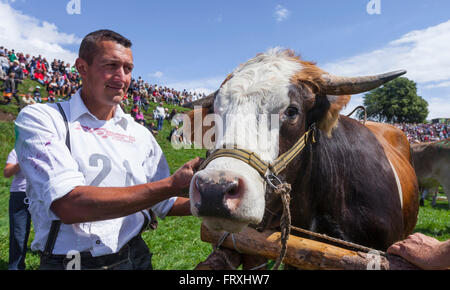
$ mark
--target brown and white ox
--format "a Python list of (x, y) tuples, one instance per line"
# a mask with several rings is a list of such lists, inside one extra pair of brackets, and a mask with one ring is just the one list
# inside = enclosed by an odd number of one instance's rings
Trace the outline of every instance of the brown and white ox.
[[(411, 144), (411, 152), (416, 175), (417, 175), (420, 187), (425, 190), (435, 189), (432, 206), (436, 205), (436, 199), (439, 186), (440, 184), (447, 196), (447, 200), (449, 201), (449, 209), (450, 207), (450, 137), (449, 139), (428, 143)], [(426, 198), (426, 194), (422, 194), (422, 199)]]
[[(341, 110), (350, 100), (350, 95), (370, 90), (405, 73), (404, 71), (376, 76), (348, 78), (329, 75), (312, 63), (301, 60), (290, 50), (272, 49), (239, 66), (225, 81), (215, 94), (189, 105), (201, 105), (202, 109), (191, 111), (190, 118), (200, 111), (203, 117), (210, 113), (215, 113), (215, 123), (205, 122), (202, 128), (190, 128), (208, 134), (213, 127), (215, 134), (212, 139), (214, 148), (222, 148), (231, 144), (254, 152), (266, 162), (270, 162), (291, 148), (312, 124), (316, 123), (316, 143), (308, 142), (305, 148), (278, 177), (292, 185), (291, 199), (292, 225), (384, 251), (393, 243), (406, 237), (415, 227), (419, 207), (417, 178), (412, 167), (408, 141), (402, 132), (394, 127), (370, 122), (366, 125), (339, 114)], [(252, 166), (236, 158), (222, 157), (210, 162), (205, 169), (197, 172), (191, 182), (190, 190), (191, 210), (193, 214), (202, 218), (205, 225), (211, 229), (239, 233), (246, 225), (260, 223), (265, 212), (266, 200), (271, 197), (266, 195), (267, 182)], [(271, 115), (264, 120), (276, 118), (279, 126), (272, 126), (273, 122), (261, 121), (263, 115)], [(247, 116), (260, 116), (252, 119)]]

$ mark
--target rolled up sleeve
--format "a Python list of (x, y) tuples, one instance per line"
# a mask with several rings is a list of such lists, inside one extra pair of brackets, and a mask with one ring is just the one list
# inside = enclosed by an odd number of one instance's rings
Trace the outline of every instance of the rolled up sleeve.
[(65, 126), (58, 110), (52, 107), (40, 104), (25, 107), (18, 116), (15, 123), (16, 137), (16, 142), (15, 147), (22, 170), (27, 180), (29, 190), (28, 194), (30, 199), (34, 202), (38, 202), (44, 205), (46, 213), (51, 220), (59, 219), (50, 209), (51, 204), (56, 200), (60, 199), (70, 192), (76, 187), (85, 185), (85, 180), (83, 175), (78, 169), (78, 165), (72, 157), (70, 152), (65, 143)]
[[(159, 145), (151, 134), (150, 135), (152, 147), (149, 155), (146, 160), (145, 164), (147, 180), (149, 182), (155, 182), (161, 180), (170, 176), (170, 170), (168, 164), (164, 155)], [(161, 202), (152, 207), (152, 209), (159, 218), (165, 218), (167, 214), (171, 209), (177, 198), (176, 196), (172, 198), (168, 199)]]

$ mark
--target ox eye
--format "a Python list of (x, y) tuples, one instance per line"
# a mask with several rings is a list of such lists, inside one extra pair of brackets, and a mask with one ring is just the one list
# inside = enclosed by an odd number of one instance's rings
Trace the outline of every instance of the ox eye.
[(290, 118), (295, 118), (299, 113), (299, 112), (298, 108), (294, 107), (288, 107), (285, 112), (285, 115)]

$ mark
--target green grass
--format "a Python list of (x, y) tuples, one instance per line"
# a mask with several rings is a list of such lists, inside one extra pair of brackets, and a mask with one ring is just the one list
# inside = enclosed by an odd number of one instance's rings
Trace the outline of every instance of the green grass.
[[(431, 205), (431, 194), (425, 201), (425, 206), (420, 208), (419, 214), (418, 221), (416, 225), (415, 232), (419, 232), (433, 237), (441, 241), (445, 241), (450, 239), (450, 214), (449, 205), (447, 201), (438, 201), (434, 209)], [(445, 196), (441, 191), (441, 196)]]
[[(211, 245), (200, 241), (200, 219), (193, 217), (168, 217), (163, 220), (159, 220), (159, 226), (157, 230), (143, 233), (143, 237), (153, 253), (153, 269), (166, 269), (189, 270), (193, 268), (207, 257), (211, 251)], [(447, 202), (440, 201), (435, 208), (431, 208), (430, 201), (426, 200), (425, 207), (420, 208), (418, 223), (415, 231), (424, 233), (442, 241), (450, 238), (450, 212), (447, 208)], [(10, 179), (5, 179), (1, 174), (0, 179), (0, 270), (7, 268), (9, 245), (9, 227), (8, 208)], [(187, 161), (198, 156), (205, 157), (205, 150), (175, 150), (166, 138), (169, 134), (171, 128), (169, 123), (165, 120), (163, 129), (156, 138), (165, 154), (172, 173)], [(14, 145), (14, 126), (12, 122), (0, 122), (0, 164), (4, 166), (8, 154)], [(39, 269), (39, 254), (28, 251), (26, 261), (27, 269)], [(17, 107), (14, 100), (12, 105), (0, 105), (0, 111), (17, 115)], [(37, 82), (27, 81), (19, 88), (19, 92), (35, 86)], [(157, 105), (153, 103), (148, 110), (149, 115)], [(29, 240), (29, 247), (34, 236), (33, 228)], [(167, 105), (170, 111), (175, 106)], [(182, 111), (186, 109), (176, 107)], [(150, 120), (148, 114), (145, 119)]]

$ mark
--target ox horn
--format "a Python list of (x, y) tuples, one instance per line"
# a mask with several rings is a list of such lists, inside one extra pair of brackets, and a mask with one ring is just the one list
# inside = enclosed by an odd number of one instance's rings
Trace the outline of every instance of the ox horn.
[(183, 107), (187, 108), (194, 109), (194, 107), (200, 107), (207, 108), (213, 106), (215, 98), (216, 93), (217, 95), (218, 89), (217, 91), (201, 99), (183, 105)]
[(404, 74), (408, 71), (405, 70), (400, 70), (382, 74), (373, 76), (353, 77), (346, 77), (336, 76), (325, 74), (323, 77), (325, 81), (325, 93), (329, 95), (350, 95), (357, 94), (369, 91), (374, 89)]

